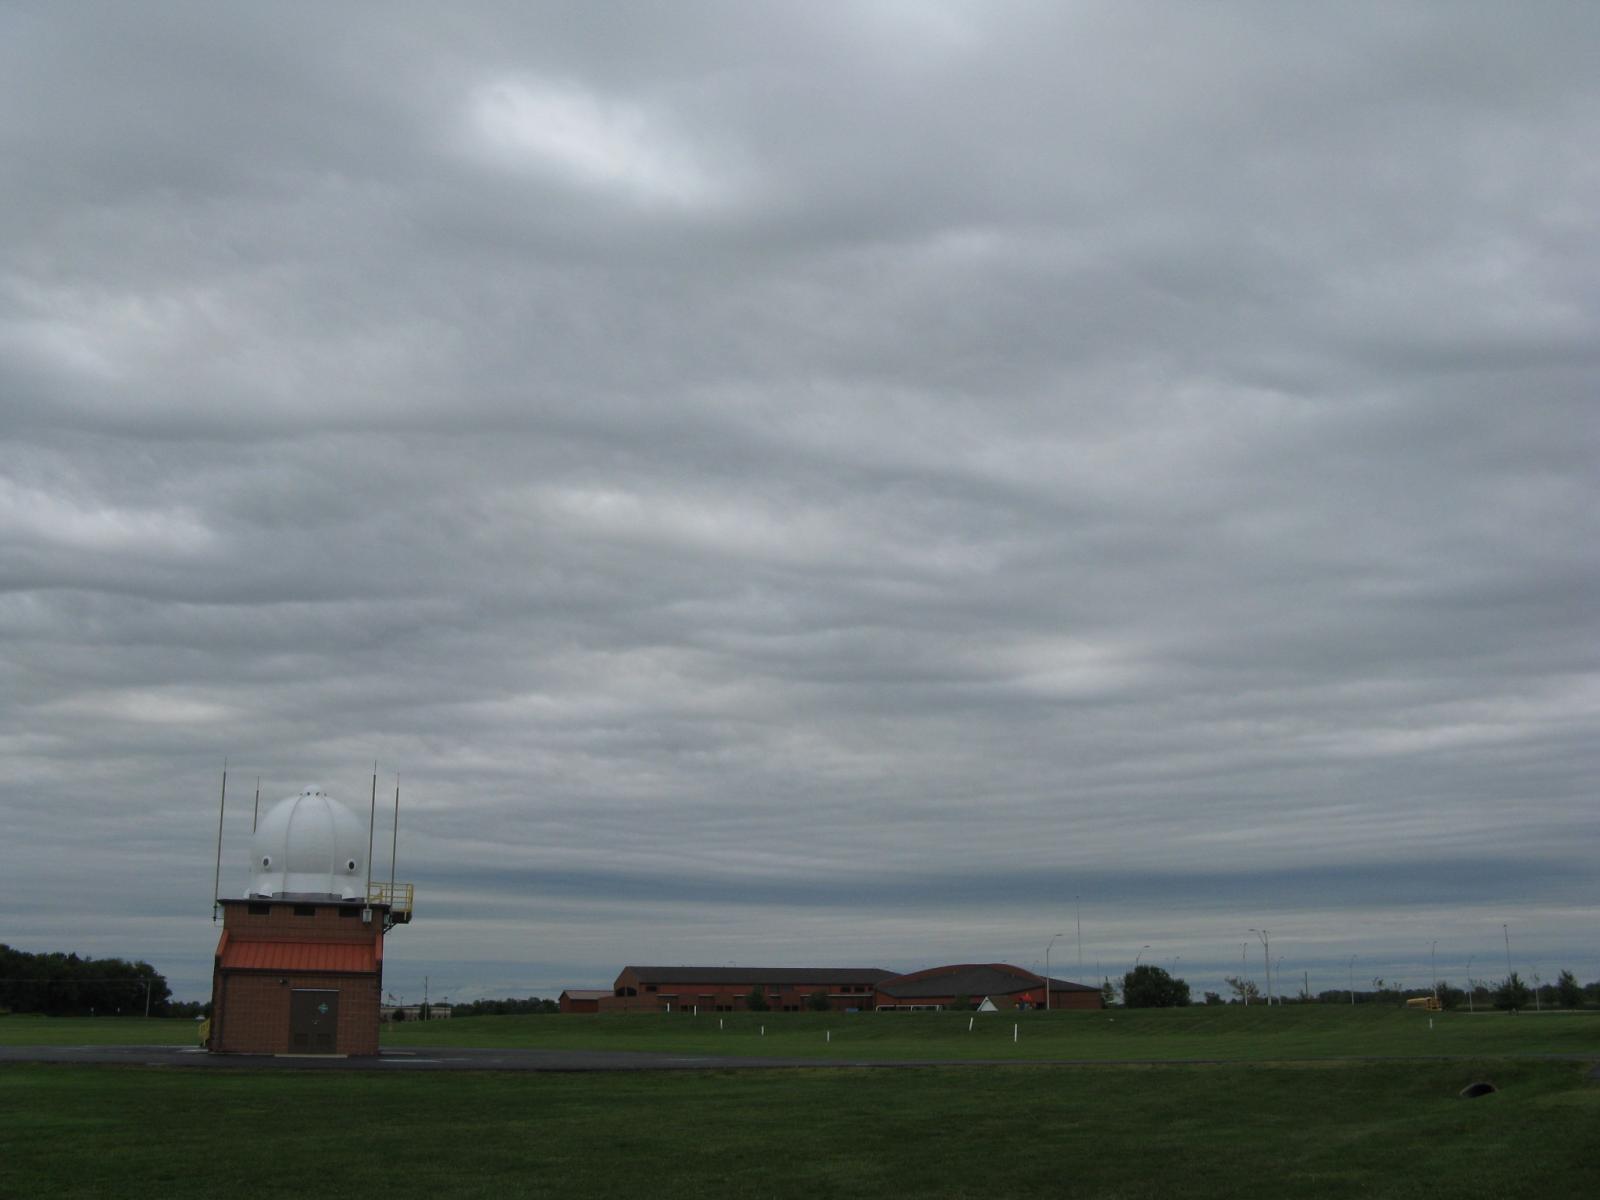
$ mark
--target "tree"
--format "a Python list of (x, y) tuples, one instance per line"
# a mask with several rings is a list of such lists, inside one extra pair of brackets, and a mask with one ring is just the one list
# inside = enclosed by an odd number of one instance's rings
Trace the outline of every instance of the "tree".
[(1496, 992), (1495, 1003), (1496, 1007), (1503, 1010), (1516, 1011), (1527, 1006), (1531, 997), (1530, 991), (1517, 972), (1513, 971), (1504, 981)]
[(1116, 987), (1107, 976), (1103, 981), (1101, 991), (1103, 1004), (1107, 1007), (1114, 1006), (1117, 1002), (1118, 996)]
[(748, 1011), (759, 1012), (765, 1012), (770, 1009), (764, 992), (760, 985), (756, 985), (746, 996), (746, 1006)]
[(1125, 1006), (1132, 1008), (1187, 1006), (1190, 1002), (1190, 987), (1185, 981), (1175, 978), (1159, 966), (1144, 963), (1124, 975), (1122, 991)]
[(1582, 1007), (1584, 997), (1582, 989), (1571, 970), (1562, 970), (1556, 984), (1557, 995), (1560, 1006), (1564, 1008), (1573, 1009)]
[(814, 1012), (828, 1012), (833, 1009), (826, 990), (819, 989), (811, 994), (808, 999), (808, 1008)]
[(1222, 996), (1218, 993), (1213, 991), (1206, 991), (1204, 994), (1204, 1005), (1211, 1006), (1221, 1005), (1223, 1002)]
[(1253, 980), (1231, 976), (1227, 976), (1225, 981), (1236, 998), (1246, 1004), (1260, 999), (1260, 994), (1258, 986)]
[(98, 959), (60, 952), (31, 953), (0, 944), (0, 1010), (43, 1013), (49, 1015), (141, 1015), (166, 1016), (171, 993), (166, 980), (148, 962), (130, 962), (118, 958)]

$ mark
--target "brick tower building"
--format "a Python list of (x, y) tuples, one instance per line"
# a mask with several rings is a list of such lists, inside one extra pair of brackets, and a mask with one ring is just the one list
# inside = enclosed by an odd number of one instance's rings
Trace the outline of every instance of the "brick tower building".
[(217, 1053), (377, 1055), (384, 938), (390, 927), (410, 921), (412, 885), (372, 882), (368, 868), (369, 834), (350, 811), (313, 786), (276, 804), (259, 821), (252, 838), (250, 886), (246, 897), (219, 899), (224, 924), (215, 953), (209, 1049)]

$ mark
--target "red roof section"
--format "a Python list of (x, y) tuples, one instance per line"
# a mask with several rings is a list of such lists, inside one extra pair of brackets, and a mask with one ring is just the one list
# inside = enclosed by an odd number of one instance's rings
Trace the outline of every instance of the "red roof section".
[(341, 973), (374, 973), (377, 968), (376, 946), (372, 943), (322, 942), (301, 942), (229, 939), (220, 948), (222, 969), (230, 969)]

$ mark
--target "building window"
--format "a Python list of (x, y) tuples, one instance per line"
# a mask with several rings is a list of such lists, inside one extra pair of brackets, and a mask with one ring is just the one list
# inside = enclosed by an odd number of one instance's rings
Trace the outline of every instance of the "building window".
[(253, 916), (266, 916), (270, 915), (271, 907), (268, 903), (249, 903), (247, 909), (248, 915)]
[(295, 905), (293, 910), (296, 917), (315, 917), (317, 908), (313, 905)]
[(347, 906), (339, 908), (339, 914), (341, 918), (356, 918), (360, 916), (361, 910), (359, 907), (351, 906)]

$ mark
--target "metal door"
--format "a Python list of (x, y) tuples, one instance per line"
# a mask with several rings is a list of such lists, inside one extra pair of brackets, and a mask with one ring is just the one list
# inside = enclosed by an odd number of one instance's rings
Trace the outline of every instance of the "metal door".
[(292, 1053), (335, 1053), (339, 994), (337, 990), (294, 989), (291, 994), (290, 1027), (290, 1049)]

